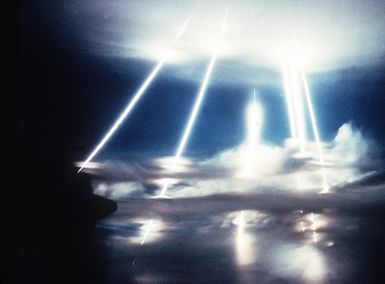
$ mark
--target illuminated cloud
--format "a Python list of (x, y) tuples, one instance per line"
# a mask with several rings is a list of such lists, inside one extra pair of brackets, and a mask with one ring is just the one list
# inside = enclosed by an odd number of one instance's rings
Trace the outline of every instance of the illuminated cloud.
[[(83, 50), (97, 55), (158, 61), (166, 50), (171, 51), (172, 62), (184, 64), (179, 68), (168, 69), (171, 75), (190, 80), (197, 77), (190, 74), (198, 75), (195, 71), (197, 62), (206, 60), (212, 54), (216, 44), (216, 33), (220, 27), (219, 21), (228, 6), (229, 10), (227, 29), (221, 56), (222, 61), (218, 66), (219, 80), (237, 82), (260, 80), (257, 68), (280, 69), (280, 58), (283, 41), (288, 32), (295, 31), (298, 36), (300, 51), (306, 70), (363, 65), (382, 61), (385, 51), (383, 32), (385, 2), (381, 1), (370, 2), (361, 0), (291, 2), (287, 1), (256, 1), (248, 0), (239, 2), (219, 1), (123, 1), (119, 0), (109, 1), (91, 1), (66, 1), (65, 5), (60, 2), (51, 13), (60, 28), (57, 33), (62, 45), (72, 47), (75, 41), (64, 40), (69, 37), (76, 39)], [(178, 28), (195, 9), (194, 15), (178, 48), (171, 47)]]
[[(172, 160), (168, 158), (149, 160), (136, 163), (108, 162), (101, 169), (99, 173), (100, 177), (94, 181), (95, 193), (117, 199), (132, 196), (150, 196), (159, 191), (165, 179), (169, 179), (171, 184), (169, 194), (173, 197), (205, 196), (214, 194), (233, 193), (256, 193), (266, 191), (286, 190), (297, 191), (298, 176), (300, 178), (301, 188), (305, 191), (318, 192), (322, 184), (321, 166), (318, 161), (316, 142), (309, 142), (306, 155), (299, 155), (289, 139), (281, 146), (268, 145), (261, 143), (255, 150), (255, 164), (251, 178), (239, 177), (239, 170), (244, 167), (244, 158), (248, 153), (248, 145), (243, 144), (235, 148), (224, 151), (213, 157), (205, 160), (189, 160), (184, 158), (177, 169), (172, 172), (168, 171)], [(363, 136), (359, 130), (354, 128), (349, 124), (344, 124), (339, 129), (334, 139), (324, 145), (324, 150), (326, 170), (329, 186), (337, 188), (347, 183), (357, 182), (357, 178), (370, 171), (379, 166), (377, 160), (370, 158), (375, 156), (376, 150), (374, 144)]]

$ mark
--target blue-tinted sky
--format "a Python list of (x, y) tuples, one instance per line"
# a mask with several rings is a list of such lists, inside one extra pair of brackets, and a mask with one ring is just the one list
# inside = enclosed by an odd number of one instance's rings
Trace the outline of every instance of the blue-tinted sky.
[(148, 152), (166, 155), (174, 152), (203, 77), (225, 8), (229, 8), (227, 30), (223, 40), (223, 51), (219, 58), (191, 139), (186, 150), (187, 155), (209, 155), (237, 145), (244, 139), (244, 112), (254, 87), (264, 108), (265, 117), (262, 138), (269, 143), (280, 144), (288, 137), (289, 131), (277, 51), (286, 31), (295, 30), (301, 45), (321, 134), (323, 140), (331, 140), (343, 123), (350, 122), (381, 143), (385, 140), (382, 127), (385, 121), (384, 107), (384, 43), (382, 31), (384, 4), (380, 1), (328, 1), (307, 3), (282, 1), (255, 2), (201, 1), (187, 3), (182, 1), (54, 1), (42, 1), (37, 4), (21, 3), (21, 54), (27, 63), (22, 72), (36, 87), (38, 98), (52, 100), (60, 106), (61, 100), (68, 104), (69, 110), (67, 125), (72, 135), (70, 144), (77, 160), (82, 158), (99, 140), (154, 66), (162, 51), (169, 47), (181, 23), (195, 11), (189, 25), (176, 50), (180, 53), (172, 63), (164, 67), (128, 120), (105, 147), (100, 156), (129, 153)]

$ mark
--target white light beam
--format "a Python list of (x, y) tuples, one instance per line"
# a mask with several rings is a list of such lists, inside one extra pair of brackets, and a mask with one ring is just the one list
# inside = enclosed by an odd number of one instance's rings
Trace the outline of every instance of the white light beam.
[(308, 85), (305, 74), (302, 67), (300, 67), (300, 70), (302, 82), (304, 86), (305, 94), (306, 99), (309, 111), (311, 123), (314, 134), (316, 141), (319, 158), (321, 163), (321, 167), (323, 184), (323, 188), (322, 193), (326, 193), (330, 191), (327, 185), (326, 174), (324, 166), (324, 161), (322, 147), (318, 129), (315, 117), (314, 109), (313, 108), (311, 99)]
[[(176, 167), (183, 152), (190, 136), (193, 127), (198, 113), (202, 102), (205, 95), (209, 80), (219, 52), (219, 48), (217, 48), (214, 53), (211, 59), (207, 69), (200, 89), (192, 111), (186, 127), (183, 134), (182, 138), (176, 152), (171, 168), (172, 169)], [(169, 186), (169, 182), (167, 182), (163, 185), (160, 196), (164, 197)], [(228, 12), (226, 9), (226, 13), (221, 27), (221, 35), (223, 34)]]
[(285, 96), (288, 109), (289, 121), (290, 125), (291, 137), (296, 139), (297, 135), (296, 125), (295, 123), (293, 106), (292, 97), (293, 97), (291, 93), (289, 82), (289, 77), (287, 64), (286, 62), (283, 66), (283, 72), (284, 90)]
[[(178, 147), (171, 166), (172, 171), (177, 165), (183, 152), (186, 145), (191, 132), (198, 113), (208, 85), (209, 80), (219, 52), (219, 48), (217, 48), (214, 53), (205, 74), (204, 79), (201, 86), (196, 100), (187, 125), (185, 129), (180, 143)], [(166, 181), (163, 186), (159, 197), (166, 197), (166, 192), (171, 182)], [(143, 237), (141, 244), (142, 245), (144, 244), (146, 236), (151, 229), (152, 220), (149, 222), (148, 231)], [(224, 19), (222, 23), (221, 36), (224, 31), (224, 27), (226, 20), (228, 11), (227, 9)]]
[[(309, 88), (303, 67), (302, 62), (297, 59), (297, 69), (299, 70), (300, 76), (304, 89), (305, 97), (310, 116), (310, 119), (312, 128), (316, 142), (319, 159), (321, 164), (322, 184), (322, 189), (320, 193), (329, 193), (329, 188), (327, 184), (326, 174), (324, 164), (323, 152), (322, 150), (321, 141), (319, 133), (318, 126), (316, 121), (315, 114), (313, 106), (311, 99)], [(296, 52), (296, 56), (298, 52), (298, 43), (296, 34), (293, 34)]]
[(299, 83), (300, 81), (298, 77), (298, 71), (294, 63), (289, 70), (291, 79), (292, 91), (292, 95), (294, 110), (295, 119), (296, 123), (297, 136), (301, 152), (304, 153), (306, 150), (306, 144), (307, 140), (306, 133), (306, 129), (305, 116), (303, 102), (303, 98), (301, 92), (300, 84)]
[(140, 244), (142, 246), (144, 243), (147, 237), (148, 233), (149, 233), (154, 220), (152, 218), (148, 224), (147, 224), (145, 232), (143, 236), (143, 238)]
[[(206, 89), (217, 57), (218, 52), (216, 51), (213, 56), (211, 60), (205, 75), (204, 80), (202, 84), (191, 114), (180, 143), (174, 158), (171, 168), (172, 170), (177, 165), (182, 154), (184, 150), (189, 137), (191, 132), (199, 110), (203, 99), (205, 94)], [(167, 190), (170, 182), (166, 182), (163, 187), (161, 192), (161, 196), (165, 196)]]
[[(104, 136), (84, 162), (82, 163), (78, 173), (80, 173), (97, 154), (108, 141), (136, 105), (139, 100), (143, 95), (147, 89), (159, 72), (167, 59), (167, 53), (161, 59), (144, 82), (121, 114), (118, 118), (114, 123), (110, 129)], [(177, 44), (180, 38), (183, 34), (192, 16), (190, 16), (184, 23), (179, 30), (177, 35), (173, 43), (174, 47)]]

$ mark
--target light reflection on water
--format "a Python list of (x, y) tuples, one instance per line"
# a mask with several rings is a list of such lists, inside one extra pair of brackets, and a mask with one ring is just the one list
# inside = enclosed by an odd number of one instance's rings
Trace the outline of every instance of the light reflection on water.
[(156, 219), (138, 219), (134, 222), (141, 225), (140, 226), (137, 233), (133, 236), (128, 237), (128, 239), (129, 243), (142, 245), (145, 243), (151, 243), (159, 240), (162, 238), (163, 232), (166, 226), (160, 219), (154, 220)]
[[(348, 226), (333, 214), (307, 211), (289, 211), (285, 213), (276, 213), (249, 209), (228, 211), (222, 208), (218, 209), (205, 205), (201, 209), (194, 199), (191, 206), (177, 205), (178, 200), (167, 200), (165, 207), (157, 208), (161, 213), (148, 230), (151, 217), (146, 213), (149, 209), (141, 204), (120, 207), (122, 211), (103, 220), (99, 225), (100, 227), (112, 225), (112, 229), (101, 240), (108, 248), (107, 253), (111, 255), (110, 270), (111, 278), (123, 279), (140, 283), (200, 283), (204, 282), (209, 283), (264, 283), (284, 280), (293, 283), (322, 283), (339, 280), (350, 272), (343, 263), (348, 260), (349, 256), (336, 254), (336, 237), (350, 230), (352, 223)], [(126, 242), (114, 241), (121, 238), (126, 238)], [(127, 223), (135, 223), (133, 227), (127, 228)], [(144, 234), (147, 234), (144, 244), (141, 246)], [(151, 207), (160, 202), (152, 200)], [(116, 283), (128, 283), (116, 279)], [(314, 243), (314, 233), (318, 235)], [(111, 241), (114, 246), (107, 246)]]
[(255, 248), (253, 251), (253, 236), (246, 231), (247, 221), (247, 216), (245, 216), (248, 212), (241, 211), (238, 218), (236, 222), (237, 226), (237, 231), (235, 240), (236, 252), (236, 258), (238, 265), (247, 265), (253, 262), (256, 257)]

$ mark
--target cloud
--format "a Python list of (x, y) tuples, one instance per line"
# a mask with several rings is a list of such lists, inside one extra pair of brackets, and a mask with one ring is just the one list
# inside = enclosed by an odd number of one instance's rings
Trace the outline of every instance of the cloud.
[[(217, 68), (221, 75), (216, 78), (227, 82), (250, 81), (261, 76), (259, 69), (280, 69), (281, 57), (281, 48), (289, 31), (295, 31), (298, 37), (301, 56), (308, 70), (335, 67), (345, 67), (353, 65), (364, 65), (368, 63), (381, 62), (385, 52), (383, 34), (384, 18), (381, 12), (385, 9), (383, 0), (370, 3), (362, 0), (347, 1), (313, 1), (293, 3), (286, 1), (254, 1), (248, 0), (239, 2), (217, 1), (123, 1), (119, 0), (109, 1), (80, 1), (75, 0), (53, 5), (56, 10), (41, 16), (56, 15), (48, 20), (55, 21), (56, 37), (61, 39), (60, 45), (73, 47), (74, 43), (67, 38), (76, 38), (81, 49), (104, 56), (145, 60), (159, 60), (165, 52), (171, 50), (171, 62), (181, 64), (171, 72), (176, 77), (190, 80), (200, 77), (201, 72), (189, 66), (202, 62), (207, 62), (217, 44), (220, 27), (226, 8), (229, 7), (228, 24), (221, 46), (221, 60), (223, 64)], [(172, 43), (182, 23), (194, 12), (195, 12), (178, 46), (172, 48)], [(265, 75), (263, 81), (270, 82)]]
[[(316, 142), (307, 142), (307, 152), (301, 154), (296, 150), (295, 142), (289, 139), (281, 146), (260, 143), (252, 154), (246, 144), (224, 151), (210, 158), (201, 160), (183, 158), (177, 168), (171, 169), (173, 157), (156, 158), (132, 162), (114, 161), (105, 161), (93, 183), (95, 193), (115, 199), (144, 196), (152, 196), (157, 194), (159, 190), (167, 180), (170, 184), (168, 194), (173, 197), (178, 198), (218, 194), (241, 193), (250, 193), (270, 191), (302, 191), (319, 192), (322, 188), (322, 171), (325, 171), (327, 184), (332, 188), (340, 189), (349, 184), (358, 184), (369, 179), (368, 172), (375, 176), (380, 165), (380, 161), (372, 158), (376, 156), (376, 147), (374, 143), (362, 135), (361, 131), (353, 127), (349, 122), (340, 127), (334, 139), (323, 144), (324, 165), (320, 164)], [(380, 182), (382, 175), (376, 181)], [(252, 160), (252, 164), (247, 163)]]

